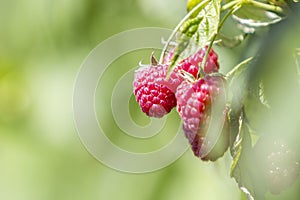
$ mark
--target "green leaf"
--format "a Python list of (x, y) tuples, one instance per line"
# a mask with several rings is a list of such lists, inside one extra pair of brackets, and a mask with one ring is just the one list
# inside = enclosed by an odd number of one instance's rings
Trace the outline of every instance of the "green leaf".
[(267, 100), (265, 93), (264, 85), (262, 81), (260, 81), (259, 84), (258, 92), (260, 103), (261, 101), (261, 104), (268, 108), (270, 108), (270, 106)]
[[(267, 119), (272, 116), (271, 107), (269, 103), (270, 96), (268, 95), (269, 91), (265, 89), (264, 83), (261, 78), (262, 77), (256, 77), (251, 79), (252, 80), (248, 82), (247, 87), (245, 90), (245, 94), (243, 99), (243, 103), (245, 107), (246, 111), (246, 120), (249, 131), (253, 137), (254, 140), (255, 136), (262, 134), (260, 130), (264, 129), (265, 124), (264, 120), (260, 120), (263, 118)], [(252, 142), (256, 141), (252, 140)]]
[(241, 112), (241, 114), (239, 118), (239, 131), (236, 137), (236, 139), (231, 148), (232, 149), (233, 161), (230, 172), (230, 176), (234, 178), (238, 184), (238, 185), (242, 192), (244, 192), (249, 200), (253, 200), (255, 195), (254, 190), (254, 186), (251, 174), (251, 170), (248, 168), (252, 165), (250, 165), (250, 161), (251, 155), (249, 155), (249, 153), (251, 149), (251, 139), (248, 131), (244, 124), (243, 119), (243, 112)]
[[(233, 162), (230, 171), (230, 176), (233, 177), (233, 174), (236, 169), (237, 166), (239, 161), (242, 150), (243, 133), (242, 129), (243, 121), (243, 117), (241, 112), (239, 118), (238, 116), (238, 121), (236, 121), (236, 116), (233, 117), (232, 113), (230, 113), (230, 119), (231, 131), (235, 131), (235, 130), (237, 126), (237, 134), (234, 133), (235, 137), (236, 138), (234, 142), (231, 146), (231, 150), (233, 159)], [(235, 126), (234, 127), (234, 128), (231, 127)]]
[(217, 34), (220, 18), (221, 0), (210, 0), (212, 1), (202, 2), (204, 6), (199, 8), (199, 12), (196, 17), (186, 20), (182, 25), (179, 30), (178, 37), (177, 41), (178, 45), (175, 50), (173, 59), (169, 68), (169, 74), (173, 69), (177, 62), (182, 60), (194, 54), (209, 43), (214, 35)]
[[(233, 158), (232, 165), (230, 171), (230, 176), (234, 178), (238, 184), (240, 190), (244, 193), (248, 200), (259, 199), (264, 199), (264, 194), (266, 191), (266, 189), (261, 182), (261, 175), (254, 166), (255, 158), (256, 156), (253, 150), (252, 145), (252, 138), (247, 125), (245, 121), (245, 113), (244, 108), (242, 108), (237, 121), (235, 127), (237, 126), (238, 133), (236, 134), (235, 141), (230, 145), (231, 153)], [(235, 122), (230, 120), (230, 124)], [(234, 114), (230, 112), (231, 116)], [(229, 130), (232, 131), (232, 129)]]
[[(203, 1), (201, 0), (188, 0), (187, 3), (187, 10), (188, 12), (192, 10), (195, 6), (201, 2)], [(202, 9), (198, 9), (196, 12), (191, 15), (192, 18), (197, 16), (197, 15), (200, 11)]]
[(176, 35), (179, 31), (179, 30), (187, 20), (189, 20), (192, 15), (199, 9), (200, 10), (204, 8), (210, 1), (211, 0), (203, 0), (195, 6), (194, 5), (193, 9), (188, 12), (177, 25), (174, 29), (173, 31), (166, 42), (160, 58), (160, 63), (162, 63), (165, 53), (167, 49), (172, 42), (172, 40)]
[(241, 191), (241, 195), (240, 200), (248, 200), (248, 198), (245, 193)]
[(204, 47), (211, 39), (214, 35), (215, 34), (217, 34), (218, 30), (219, 23), (220, 19), (220, 14), (221, 4), (220, 0), (212, 0), (206, 7), (199, 12), (198, 17), (201, 16), (205, 17), (204, 18), (200, 24), (198, 30), (199, 35), (200, 39), (199, 42), (200, 46)]
[(239, 134), (241, 134), (240, 119), (241, 116), (243, 111), (243, 98), (245, 94), (246, 90), (246, 82), (245, 77), (241, 75), (245, 71), (247, 64), (252, 60), (252, 56), (237, 65), (229, 72), (228, 72), (226, 76), (227, 80), (229, 80), (229, 91), (228, 95), (230, 100), (230, 110), (229, 114), (230, 132), (230, 139), (231, 153), (232, 157), (235, 153), (234, 154), (235, 149), (232, 148)]
[(228, 116), (230, 135), (230, 139), (229, 137), (230, 143), (230, 152), (233, 158), (234, 157), (235, 157), (236, 152), (239, 147), (237, 146), (238, 142), (237, 137), (241, 130), (240, 129), (240, 120), (242, 109), (242, 105), (240, 100), (238, 99), (240, 98), (234, 99), (232, 97), (231, 101), (230, 108)]
[(252, 5), (243, 5), (242, 8), (237, 11), (233, 16), (233, 18), (241, 24), (251, 27), (257, 27), (268, 26), (268, 25), (276, 23), (282, 20), (283, 18), (273, 12), (268, 11), (264, 9), (256, 7)]
[(246, 188), (244, 187), (240, 187), (240, 188), (244, 195), (248, 200), (254, 200), (254, 198), (250, 191)]

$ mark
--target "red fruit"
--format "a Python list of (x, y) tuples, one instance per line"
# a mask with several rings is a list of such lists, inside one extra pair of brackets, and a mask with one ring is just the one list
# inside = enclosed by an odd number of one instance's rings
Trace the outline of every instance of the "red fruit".
[[(161, 117), (170, 112), (172, 108), (176, 106), (176, 100), (174, 94), (179, 84), (184, 80), (182, 76), (179, 75), (179, 71), (183, 70), (191, 74), (196, 78), (198, 73), (198, 66), (201, 62), (205, 54), (207, 48), (203, 48), (194, 55), (184, 60), (177, 66), (173, 70), (169, 78), (166, 79), (170, 62), (174, 55), (174, 48), (165, 56), (164, 63), (166, 64), (159, 64), (155, 65), (143, 66), (138, 69), (135, 74), (134, 81), (134, 94), (136, 95), (136, 99), (142, 109), (148, 116), (155, 117)], [(219, 67), (217, 60), (217, 56), (211, 48), (204, 71), (211, 73), (212, 72), (218, 71)], [(151, 85), (151, 94), (146, 93)], [(157, 98), (161, 99), (158, 103)]]
[[(215, 160), (224, 154), (224, 153), (228, 147), (227, 110), (225, 107), (225, 92), (224, 87), (225, 81), (223, 77), (219, 76), (205, 76), (204, 78), (199, 80), (195, 83), (190, 83), (186, 81), (182, 82), (177, 89), (176, 95), (177, 103), (177, 109), (183, 121), (183, 129), (195, 155), (203, 160)], [(220, 100), (224, 100), (224, 108), (221, 121), (223, 126), (223, 130), (219, 138), (215, 137), (215, 141), (210, 141), (211, 137), (208, 138), (207, 131), (211, 122), (211, 110), (215, 102), (220, 102)], [(214, 134), (219, 134), (219, 132)]]
[(152, 65), (142, 66), (137, 70), (135, 71), (134, 80), (134, 91), (143, 85), (154, 83), (161, 85), (165, 85), (168, 88), (174, 93), (175, 93), (178, 86), (182, 81), (184, 79), (180, 76), (179, 76), (176, 69), (172, 72), (169, 78), (170, 79), (166, 79), (168, 68), (169, 66), (165, 64), (162, 65), (160, 64), (156, 65)]
[[(227, 119), (224, 119), (224, 123), (222, 132), (217, 140), (215, 140), (210, 141), (205, 134), (195, 133), (192, 132), (183, 128), (186, 138), (188, 139), (195, 156), (196, 156), (202, 159), (200, 160), (207, 161), (215, 161), (219, 158), (223, 156), (227, 149), (229, 145), (229, 135), (228, 124)], [(212, 148), (211, 143), (215, 141), (214, 145)]]
[[(197, 52), (189, 57), (185, 59), (180, 62), (178, 67), (191, 74), (197, 79), (198, 69), (205, 55), (207, 48), (207, 47), (201, 49)], [(214, 72), (218, 72), (219, 68), (218, 57), (214, 50), (211, 48), (204, 68), (204, 72), (207, 74), (213, 73)], [(175, 48), (170, 50), (170, 52), (166, 55), (164, 59), (164, 63), (169, 63), (172, 59), (174, 55)]]
[[(207, 48), (207, 47), (201, 49), (195, 54), (182, 61), (182, 64), (179, 66), (181, 66), (183, 70), (188, 71), (196, 78), (197, 77), (198, 69), (199, 66), (204, 58)], [(218, 57), (217, 55), (211, 47), (206, 63), (206, 64), (204, 67), (204, 73), (209, 74), (214, 72), (218, 72), (219, 68)]]
[(159, 64), (154, 66), (143, 66), (138, 69), (135, 73), (133, 87), (134, 85), (134, 93), (136, 97), (136, 100), (139, 104), (142, 110), (146, 114), (151, 117), (157, 117), (159, 118), (170, 112), (172, 108), (176, 106), (176, 99), (174, 94), (178, 85), (182, 82), (183, 78), (178, 75), (176, 69), (172, 72), (169, 79), (166, 79), (168, 67), (168, 65), (161, 65)]
[(142, 109), (142, 111), (151, 117), (161, 117), (170, 112), (172, 108), (176, 106), (176, 100), (175, 95), (170, 89), (163, 85), (154, 83), (149, 83), (151, 84), (147, 84), (143, 85), (135, 91), (136, 99)]

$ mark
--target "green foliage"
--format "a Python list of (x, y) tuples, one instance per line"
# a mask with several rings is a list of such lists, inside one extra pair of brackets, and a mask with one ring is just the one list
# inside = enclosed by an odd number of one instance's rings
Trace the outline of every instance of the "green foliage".
[[(188, 0), (187, 3), (187, 10), (188, 12), (192, 10), (195, 6), (201, 2), (203, 0)], [(197, 16), (201, 9), (197, 9), (191, 16), (191, 18), (193, 18)]]
[[(253, 170), (251, 160), (252, 154), (251, 156), (252, 150), (251, 139), (249, 131), (245, 123), (245, 118), (243, 108), (239, 113), (240, 115), (231, 114), (231, 119), (234, 119), (238, 117), (238, 121), (233, 120), (231, 126), (236, 126), (238, 125), (238, 130), (237, 134), (235, 133), (230, 133), (236, 135), (235, 140), (231, 147), (231, 151), (233, 159), (232, 165), (230, 171), (230, 176), (234, 178), (238, 184), (238, 185), (242, 192), (244, 192), (249, 200), (256, 199), (257, 196), (261, 196), (261, 194), (257, 194), (257, 184), (253, 178), (252, 174)], [(233, 124), (238, 122), (237, 125), (233, 125)], [(235, 131), (232, 128), (231, 131)]]
[[(172, 71), (175, 65), (179, 58), (181, 60), (186, 58), (193, 54), (201, 48), (202, 48), (209, 44), (215, 34), (217, 35), (220, 18), (220, 14), (221, 2), (218, 0), (214, 0), (210, 1), (203, 1), (200, 3), (204, 6), (198, 7), (193, 7), (189, 14), (198, 13), (196, 17), (183, 21), (183, 25), (180, 25), (179, 34), (177, 41), (178, 45), (175, 50), (174, 57), (172, 60), (172, 62), (168, 72)], [(176, 28), (174, 31), (177, 32)], [(197, 8), (196, 10), (193, 9)]]
[(266, 10), (262, 8), (256, 7), (253, 5), (244, 5), (241, 9), (236, 12), (233, 16), (238, 22), (246, 26), (254, 27), (267, 26), (271, 24), (276, 23), (282, 20), (282, 17), (277, 14)]

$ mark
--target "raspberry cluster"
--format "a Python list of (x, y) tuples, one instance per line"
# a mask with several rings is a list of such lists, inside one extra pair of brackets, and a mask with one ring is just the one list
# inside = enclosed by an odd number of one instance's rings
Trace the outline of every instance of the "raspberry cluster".
[[(213, 49), (210, 50), (203, 70), (205, 76), (198, 77), (199, 68), (207, 51), (207, 47), (201, 49), (193, 55), (179, 62), (172, 71), (170, 76), (167, 80), (167, 75), (170, 64), (174, 54), (174, 48), (166, 55), (162, 64), (156, 63), (149, 65), (141, 66), (135, 71), (133, 87), (136, 100), (139, 104), (142, 110), (147, 116), (160, 118), (164, 116), (177, 106), (177, 110), (183, 122), (183, 129), (188, 140), (195, 155), (203, 160), (211, 160), (213, 161), (222, 156), (228, 147), (228, 141), (227, 110), (224, 108), (220, 121), (223, 126), (223, 130), (219, 131), (214, 139), (207, 137), (207, 132), (211, 123), (211, 113), (213, 104), (225, 94), (225, 79), (220, 75), (213, 75), (212, 73), (218, 72), (219, 68), (218, 57)], [(186, 78), (185, 73), (190, 74), (193, 80)]]
[[(196, 79), (198, 75), (198, 70), (201, 63), (206, 53), (207, 47), (201, 49), (195, 54), (181, 61), (175, 68), (172, 72), (169, 78), (167, 80), (167, 74), (170, 63), (174, 55), (174, 48), (165, 57), (163, 64), (153, 64), (144, 66), (140, 66), (138, 70), (136, 70), (134, 77), (134, 82), (133, 87), (137, 102), (138, 102), (144, 113), (151, 117), (157, 117), (159, 118), (170, 112), (172, 108), (176, 106), (176, 100), (175, 95), (177, 88), (184, 80), (180, 72), (182, 71), (186, 72), (190, 74)], [(209, 54), (207, 60), (204, 70), (205, 73), (208, 74), (219, 71), (218, 57), (212, 48)], [(173, 93), (174, 97), (170, 94)]]

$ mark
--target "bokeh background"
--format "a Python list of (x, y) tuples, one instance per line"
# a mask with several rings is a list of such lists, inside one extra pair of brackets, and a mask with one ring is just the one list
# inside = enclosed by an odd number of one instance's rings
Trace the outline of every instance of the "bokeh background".
[[(73, 120), (72, 101), (73, 89), (77, 74), (81, 64), (92, 49), (102, 41), (115, 34), (132, 28), (153, 27), (173, 28), (184, 15), (186, 3), (184, 0), (131, 0), (89, 1), (79, 0), (75, 1), (39, 0), (16, 1), (0, 0), (0, 199), (19, 200), (48, 200), (117, 199), (174, 200), (218, 199), (231, 200), (240, 199), (241, 195), (236, 183), (229, 175), (231, 160), (228, 152), (215, 163), (200, 162), (189, 150), (178, 160), (170, 166), (155, 172), (144, 174), (128, 174), (113, 170), (103, 165), (89, 154), (80, 141)], [(154, 149), (168, 142), (174, 129), (171, 124), (161, 132), (162, 136), (148, 144), (144, 140), (141, 146), (138, 140), (129, 140), (111, 119), (109, 111), (102, 111), (109, 103), (112, 88), (122, 74), (136, 66), (140, 60), (147, 60), (151, 50), (142, 50), (121, 57), (106, 74), (104, 78), (107, 82), (107, 89), (98, 94), (99, 104), (96, 105), (99, 116), (108, 116), (105, 126), (112, 131), (107, 136), (122, 147), (141, 152)], [(231, 50), (217, 47), (222, 72), (226, 72), (239, 60), (241, 50), (245, 49), (245, 45)], [(130, 105), (132, 117), (138, 124), (145, 125), (150, 120), (142, 114), (132, 97)], [(283, 193), (288, 197), (294, 197), (296, 189), (299, 185), (299, 180), (290, 191)], [(181, 123), (175, 111), (170, 116), (171, 123)], [(269, 199), (281, 199), (270, 195)], [(125, 102), (120, 98), (120, 103)]]

